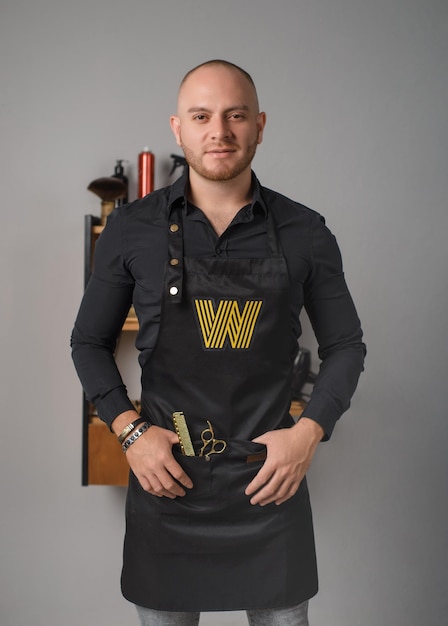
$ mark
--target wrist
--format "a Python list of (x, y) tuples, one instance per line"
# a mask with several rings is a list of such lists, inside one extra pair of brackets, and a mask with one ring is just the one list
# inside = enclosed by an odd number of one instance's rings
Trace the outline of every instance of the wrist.
[(314, 420), (305, 416), (302, 416), (295, 425), (294, 427), (302, 431), (307, 433), (309, 437), (318, 443), (324, 438), (325, 432), (321, 425)]
[(125, 454), (129, 447), (142, 435), (150, 428), (151, 424), (145, 421), (144, 420), (143, 424), (134, 430), (130, 436), (124, 438), (122, 442), (122, 449)]
[(135, 421), (140, 418), (140, 416), (137, 411), (132, 410), (128, 410), (118, 415), (114, 420), (111, 425), (111, 429), (114, 434), (118, 437), (126, 427), (127, 426)]

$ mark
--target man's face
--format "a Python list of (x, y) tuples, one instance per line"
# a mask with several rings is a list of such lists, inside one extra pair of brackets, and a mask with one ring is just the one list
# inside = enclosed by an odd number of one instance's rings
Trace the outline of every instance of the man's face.
[(249, 168), (256, 151), (257, 144), (261, 143), (266, 114), (258, 112), (258, 104), (255, 91), (247, 79), (239, 71), (223, 66), (215, 65), (199, 68), (188, 77), (179, 92), (177, 116), (171, 116), (170, 123), (178, 145), (182, 147), (187, 161), (196, 174), (208, 180), (223, 181), (234, 179)]

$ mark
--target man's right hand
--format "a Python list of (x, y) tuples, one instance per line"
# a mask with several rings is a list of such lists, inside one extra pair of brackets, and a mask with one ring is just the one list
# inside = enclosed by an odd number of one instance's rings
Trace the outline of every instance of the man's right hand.
[(127, 459), (132, 470), (138, 479), (143, 489), (149, 493), (160, 497), (165, 496), (172, 499), (186, 494), (184, 487), (188, 489), (193, 488), (193, 483), (175, 459), (172, 453), (172, 446), (179, 443), (179, 439), (175, 432), (153, 425), (131, 445), (126, 452)]
[[(143, 489), (149, 493), (160, 497), (164, 496), (173, 499), (179, 496), (184, 496), (186, 492), (184, 488), (189, 489), (193, 487), (193, 483), (175, 459), (172, 453), (172, 446), (180, 443), (176, 432), (153, 425), (130, 446), (125, 453), (129, 464)], [(117, 434), (129, 423), (138, 417), (137, 413), (130, 411), (120, 415), (113, 423), (113, 430)]]

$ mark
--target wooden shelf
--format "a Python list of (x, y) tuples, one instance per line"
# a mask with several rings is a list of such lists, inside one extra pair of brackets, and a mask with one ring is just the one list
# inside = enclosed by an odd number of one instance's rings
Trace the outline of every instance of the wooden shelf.
[(103, 485), (127, 486), (128, 482), (129, 468), (126, 458), (115, 434), (111, 432), (105, 424), (97, 417), (92, 417), (88, 425), (88, 484)]
[(290, 412), (293, 417), (297, 418), (301, 416), (305, 408), (306, 404), (304, 402), (293, 400), (291, 404)]
[(93, 235), (97, 237), (100, 235), (104, 228), (104, 225), (96, 225), (92, 226), (92, 235)]
[(125, 331), (138, 331), (139, 327), (137, 318), (127, 318), (123, 326), (122, 330)]
[(123, 331), (138, 331), (139, 327), (138, 319), (135, 313), (135, 311), (132, 306), (131, 309), (127, 317), (123, 326)]

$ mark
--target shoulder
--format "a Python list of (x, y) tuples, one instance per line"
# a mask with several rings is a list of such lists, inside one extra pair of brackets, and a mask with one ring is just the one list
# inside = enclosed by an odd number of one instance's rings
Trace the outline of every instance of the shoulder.
[(314, 210), (275, 191), (262, 187), (262, 194), (268, 210), (272, 215), (280, 240), (283, 251), (290, 264), (296, 263), (299, 259), (306, 262), (308, 267), (314, 266), (329, 258), (334, 258), (336, 263), (340, 263), (340, 254), (336, 239), (326, 224), (324, 216)]
[(303, 256), (311, 257), (313, 247), (317, 241), (333, 239), (333, 235), (326, 225), (325, 217), (313, 209), (278, 192), (262, 187), (261, 190), (266, 206), (272, 217), (286, 254), (299, 254)]
[(163, 255), (164, 246), (166, 242), (169, 211), (169, 187), (155, 191), (141, 199), (136, 200), (120, 207), (116, 207), (108, 217), (105, 227), (96, 244), (95, 258), (104, 259), (107, 264), (116, 259), (126, 266), (130, 266), (136, 257), (141, 256), (141, 252), (146, 250), (153, 260), (154, 255)]
[(143, 198), (134, 201), (122, 206), (116, 208), (112, 213), (108, 220), (112, 219), (118, 222), (123, 226), (141, 225), (156, 226), (161, 223), (165, 224), (168, 218), (170, 186), (154, 191)]
[(265, 187), (261, 187), (262, 196), (277, 225), (282, 226), (286, 221), (291, 226), (297, 225), (302, 227), (314, 227), (320, 224), (325, 226), (325, 219), (321, 214), (305, 205), (286, 196), (278, 192)]
[(114, 209), (107, 219), (106, 225), (100, 239), (118, 242), (125, 247), (129, 244), (135, 245), (136, 243), (141, 242), (147, 237), (151, 237), (152, 232), (156, 236), (160, 233), (161, 229), (165, 229), (168, 221), (169, 209), (169, 188), (164, 188), (155, 191), (142, 198), (121, 206)]

